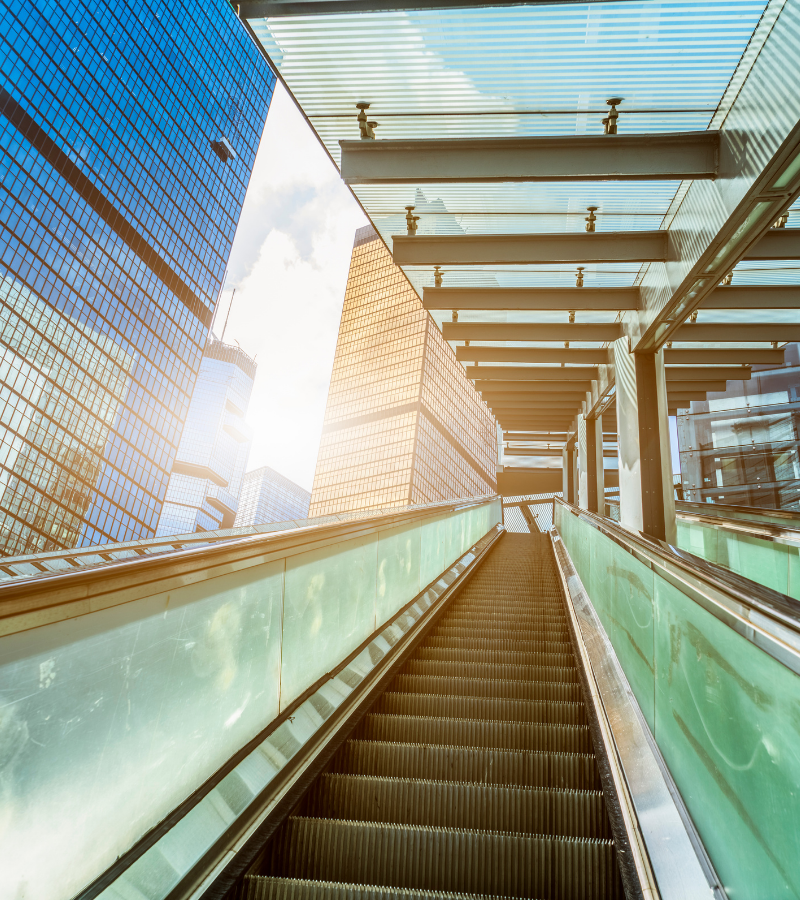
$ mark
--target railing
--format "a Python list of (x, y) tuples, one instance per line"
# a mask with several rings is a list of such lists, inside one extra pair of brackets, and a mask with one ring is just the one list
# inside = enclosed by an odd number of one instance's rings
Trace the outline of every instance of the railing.
[[(789, 596), (800, 599), (800, 515), (786, 511), (676, 501), (677, 537), (678, 548)], [(606, 500), (606, 515), (615, 521), (619, 520), (619, 502)]]
[[(96, 562), (9, 580), (0, 585), (0, 682), (5, 706), (0, 707), (0, 896), (68, 898), (83, 890), (261, 734), (379, 631), (501, 520), (500, 498), (478, 498), (263, 534), (200, 536), (199, 544), (162, 552), (115, 559), (115, 548), (95, 548)], [(222, 823), (244, 796), (242, 787), (224, 803), (211, 804), (205, 811)], [(181, 842), (180, 829), (166, 853), (179, 862), (195, 851)], [(251, 763), (244, 776), (257, 781), (268, 759)]]
[(631, 533), (614, 522), (556, 500), (556, 526), (578, 574), (609, 637), (636, 699), (730, 897), (800, 897), (800, 835), (797, 794), (800, 768), (800, 603), (664, 544)]

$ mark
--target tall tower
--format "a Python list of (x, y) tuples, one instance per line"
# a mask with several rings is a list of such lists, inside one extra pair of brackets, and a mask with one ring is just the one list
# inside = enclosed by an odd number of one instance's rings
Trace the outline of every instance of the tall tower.
[(490, 493), (496, 490), (497, 439), (495, 422), (437, 327), (373, 228), (369, 226), (357, 230), (346, 290), (309, 512), (311, 517), (353, 510), (412, 504)]
[(157, 536), (192, 533), (233, 527), (249, 453), (251, 432), (245, 420), (256, 372), (256, 364), (240, 348), (211, 340), (205, 350), (169, 483), (157, 530)]
[(0, 197), (0, 553), (4, 555), (152, 537), (155, 530), (273, 89), (274, 76), (225, 0), (192, 0), (171, 6), (149, 0), (82, 0), (45, 6), (9, 0), (0, 9), (0, 167), (5, 188)]

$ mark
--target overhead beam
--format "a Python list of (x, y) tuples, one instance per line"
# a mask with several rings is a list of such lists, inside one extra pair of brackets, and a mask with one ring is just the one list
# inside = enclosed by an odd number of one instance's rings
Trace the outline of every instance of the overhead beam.
[(542, 400), (525, 398), (526, 399), (512, 399), (492, 400), (484, 398), (485, 401), (491, 409), (510, 409), (543, 410), (549, 409), (570, 411), (574, 415), (576, 410), (580, 408), (580, 404), (577, 400), (570, 403), (566, 403), (559, 401)]
[[(241, 19), (277, 18), (291, 16), (339, 15), (349, 13), (380, 12), (406, 12), (410, 10), (436, 10), (460, 8), (474, 9), (523, 5), (522, 0), (437, 0), (414, 0), (413, 4), (405, 0), (245, 0), (241, 4), (236, 3)], [(536, 5), (551, 4), (553, 0), (525, 0), (524, 5)], [(607, 114), (607, 110), (598, 109), (597, 114)], [(600, 0), (588, 0), (588, 2), (600, 2)]]
[(759, 365), (782, 365), (784, 360), (784, 353), (783, 349), (717, 348), (678, 348), (680, 349), (664, 349), (664, 361), (667, 366), (678, 365), (704, 364), (711, 365), (734, 365), (738, 364)]
[(682, 342), (724, 343), (733, 342), (739, 343), (750, 342), (768, 342), (777, 341), (783, 343), (800, 340), (800, 323), (779, 323), (723, 323), (696, 323), (684, 324), (675, 331), (674, 340)]
[(491, 381), (477, 380), (475, 384), (476, 389), (483, 394), (513, 393), (518, 394), (547, 394), (547, 399), (568, 399), (579, 398), (582, 402), (585, 398), (585, 389), (578, 383), (568, 383), (560, 387), (550, 382)]
[(751, 368), (746, 366), (730, 366), (726, 367), (716, 366), (666, 366), (665, 371), (666, 381), (668, 386), (673, 383), (736, 380), (749, 380), (751, 376)]
[(543, 441), (547, 442), (551, 440), (556, 441), (566, 441), (568, 434), (564, 431), (563, 433), (551, 434), (553, 433), (532, 432), (504, 433), (504, 440), (509, 441)]
[(543, 137), (518, 137), (471, 139), (365, 140), (341, 140), (341, 175), (346, 184), (397, 184), (574, 181), (677, 180), (715, 177), (718, 169), (719, 133), (715, 131), (684, 133), (618, 134), (612, 139), (602, 134)]
[(718, 386), (714, 388), (706, 387), (702, 389), (674, 391), (668, 389), (668, 403), (672, 405), (677, 402), (692, 401), (701, 401), (707, 399), (707, 393), (711, 391), (725, 390), (725, 386), (720, 387)]
[(773, 228), (766, 232), (762, 238), (751, 248), (745, 253), (743, 259), (758, 261), (791, 260), (800, 259), (800, 228)]
[(732, 285), (723, 287), (718, 287), (705, 297), (701, 304), (701, 309), (800, 309), (800, 286), (788, 285)]
[(430, 310), (450, 309), (463, 310), (520, 310), (543, 311), (597, 310), (609, 311), (639, 309), (639, 288), (496, 288), (424, 287), (423, 292), (423, 306)]
[(396, 264), (402, 266), (421, 266), (529, 264), (627, 262), (664, 262), (667, 258), (668, 231), (654, 231), (575, 233), (510, 234), (474, 235), (393, 235), (393, 257)]
[(608, 363), (608, 351), (604, 349), (548, 349), (517, 347), (501, 347), (472, 345), (456, 347), (456, 358), (461, 361), (488, 362), (508, 362), (546, 364), (574, 363), (586, 365), (600, 365)]
[(449, 341), (460, 341), (464, 340), (477, 341), (590, 341), (603, 342), (615, 340), (622, 336), (622, 326), (618, 323), (523, 323), (445, 322), (442, 326), (443, 337)]
[[(536, 384), (532, 385), (514, 382), (515, 386), (521, 390), (501, 390), (495, 391), (490, 388), (481, 392), (483, 399), (487, 402), (499, 402), (503, 400), (526, 401), (538, 403), (556, 403), (569, 405), (580, 404), (585, 398), (585, 392), (578, 390), (561, 391), (549, 389), (553, 385), (545, 385), (544, 391)], [(482, 384), (495, 385), (497, 382), (487, 382)]]
[(560, 382), (558, 383), (573, 382), (587, 383), (597, 378), (597, 369), (593, 367), (555, 367), (533, 366), (522, 367), (506, 366), (467, 366), (466, 373), (469, 378)]

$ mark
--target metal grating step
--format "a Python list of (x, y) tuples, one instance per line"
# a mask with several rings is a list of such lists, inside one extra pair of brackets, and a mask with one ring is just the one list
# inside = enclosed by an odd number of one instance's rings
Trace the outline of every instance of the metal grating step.
[(574, 658), (571, 653), (567, 654), (549, 653), (534, 653), (510, 650), (487, 650), (426, 646), (422, 645), (417, 652), (417, 659), (444, 660), (449, 660), (461, 662), (508, 664), (520, 666), (540, 666), (556, 668), (568, 668), (575, 665)]
[(364, 885), (272, 877), (268, 876), (246, 876), (240, 900), (479, 900), (479, 895), (460, 894), (438, 891), (433, 892), (382, 886)]
[(439, 694), (444, 695), (485, 697), (558, 702), (582, 702), (581, 686), (576, 683), (559, 683), (535, 681), (509, 681), (493, 679), (470, 678), (400, 674), (393, 680), (390, 690), (398, 692)]
[(584, 704), (528, 700), (465, 697), (444, 695), (391, 692), (387, 691), (373, 708), (373, 713), (461, 719), (477, 719), (485, 721), (579, 725), (587, 725)]
[(298, 811), (302, 816), (507, 832), (610, 839), (611, 835), (601, 792), (554, 790), (550, 788), (528, 788), (429, 780), (326, 773), (315, 782)]
[(399, 741), (473, 747), (575, 753), (593, 753), (588, 726), (581, 726), (492, 721), (400, 715), (376, 714), (366, 714), (353, 736), (366, 740)]
[(331, 770), (340, 773), (413, 778), (425, 777), (442, 780), (527, 787), (548, 787), (579, 790), (600, 790), (600, 780), (595, 757), (590, 754), (582, 754), (470, 748), (424, 744), (372, 741), (354, 739), (346, 742), (331, 764)]
[(410, 659), (403, 666), (401, 671), (408, 674), (476, 678), (533, 682), (537, 681), (571, 683), (578, 684), (578, 675), (576, 667), (564, 668), (533, 666), (522, 666), (435, 660)]
[(425, 645), (431, 647), (440, 647), (487, 650), (499, 650), (515, 652), (543, 652), (567, 654), (571, 654), (571, 645), (568, 640), (524, 640), (511, 637), (496, 639), (477, 637), (464, 638), (460, 637), (434, 635), (426, 639)]
[(551, 900), (578, 898), (585, 900), (623, 899), (612, 843), (606, 840), (533, 835), (298, 817), (290, 817), (270, 846), (264, 862), (264, 874), (423, 889), (517, 897), (539, 897)]

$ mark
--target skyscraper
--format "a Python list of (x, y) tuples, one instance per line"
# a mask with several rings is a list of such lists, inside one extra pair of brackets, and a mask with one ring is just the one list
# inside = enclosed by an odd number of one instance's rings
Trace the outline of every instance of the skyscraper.
[(346, 290), (309, 512), (310, 517), (345, 511), (417, 503), (489, 493), (496, 489), (497, 436), (495, 423), (446, 341), (372, 226), (357, 230)]
[(256, 365), (240, 348), (213, 340), (206, 346), (169, 483), (157, 530), (157, 537), (233, 527), (250, 447), (250, 430), (244, 419), (255, 379)]
[(237, 527), (267, 524), (308, 518), (311, 494), (271, 468), (265, 466), (247, 473), (244, 477), (235, 524)]
[(0, 168), (3, 186), (0, 204), (0, 555), (148, 537), (154, 534), (274, 84), (273, 75), (225, 0), (195, 0), (169, 7), (146, 0), (30, 4), (9, 0), (0, 11)]

